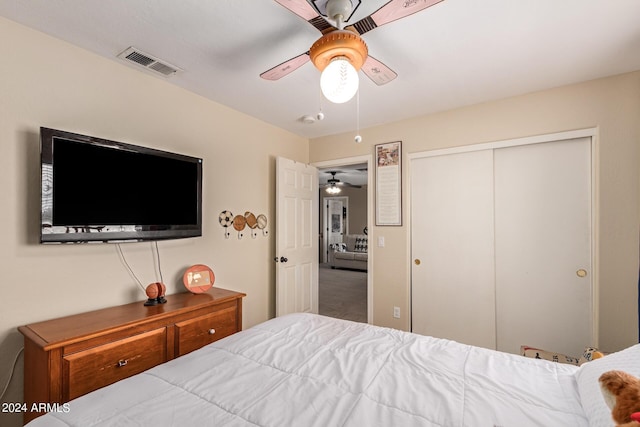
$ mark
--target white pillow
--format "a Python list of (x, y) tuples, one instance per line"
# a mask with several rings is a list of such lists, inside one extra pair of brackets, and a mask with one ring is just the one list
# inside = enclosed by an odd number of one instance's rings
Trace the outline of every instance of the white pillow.
[(580, 396), (582, 406), (589, 421), (590, 427), (600, 427), (613, 426), (615, 423), (611, 416), (611, 411), (604, 400), (598, 379), (602, 373), (612, 370), (621, 370), (640, 378), (640, 344), (638, 344), (623, 350), (592, 361), (583, 365), (576, 371), (575, 376)]

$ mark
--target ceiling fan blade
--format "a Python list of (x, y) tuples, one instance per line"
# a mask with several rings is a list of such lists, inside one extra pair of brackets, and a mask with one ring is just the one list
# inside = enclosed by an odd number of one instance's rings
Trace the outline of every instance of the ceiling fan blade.
[(360, 185), (352, 184), (345, 182), (340, 181), (338, 182), (328, 182), (325, 184), (321, 184), (318, 186), (323, 187), (333, 187), (331, 186), (338, 187), (345, 187), (358, 188), (362, 188), (362, 186)]
[(278, 3), (311, 24), (322, 33), (330, 29), (334, 29), (334, 27), (330, 24), (319, 14), (317, 10), (313, 7), (305, 0), (274, 0)]
[(361, 35), (378, 27), (418, 12), (436, 4), (444, 0), (391, 0), (371, 15), (355, 23), (351, 26)]
[(390, 82), (396, 78), (397, 74), (383, 63), (369, 55), (363, 65), (361, 69), (365, 75), (371, 79), (375, 83), (380, 86)]
[(288, 60), (260, 74), (261, 78), (274, 81), (279, 79), (285, 76), (294, 71), (306, 63), (310, 60), (309, 54), (310, 53), (306, 52)]

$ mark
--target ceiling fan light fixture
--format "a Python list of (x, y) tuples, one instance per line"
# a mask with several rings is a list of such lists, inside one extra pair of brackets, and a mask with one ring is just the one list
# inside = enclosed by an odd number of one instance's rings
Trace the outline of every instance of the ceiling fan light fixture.
[(332, 195), (339, 194), (341, 191), (341, 189), (334, 184), (330, 185), (332, 186), (327, 187), (325, 191), (329, 194), (334, 194)]
[(337, 15), (340, 15), (344, 21), (349, 21), (355, 11), (361, 5), (361, 0), (312, 0), (313, 4), (318, 12), (323, 16), (332, 20), (335, 20)]
[(367, 59), (368, 49), (365, 43), (356, 32), (346, 30), (334, 30), (324, 35), (313, 44), (309, 52), (310, 58), (316, 68), (322, 72), (320, 82), (323, 95), (330, 101), (336, 103), (344, 103), (351, 99), (357, 91), (359, 84), (358, 71)]
[(359, 78), (357, 72), (346, 57), (335, 57), (328, 65), (321, 74), (320, 80), (320, 84), (323, 95), (330, 101), (334, 103), (343, 103), (349, 101), (356, 93), (359, 87)]

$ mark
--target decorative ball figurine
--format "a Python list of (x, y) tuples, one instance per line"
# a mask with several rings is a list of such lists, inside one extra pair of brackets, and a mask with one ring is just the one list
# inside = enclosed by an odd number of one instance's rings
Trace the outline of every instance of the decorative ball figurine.
[(155, 282), (157, 283), (152, 283), (147, 286), (145, 291), (148, 299), (144, 304), (146, 306), (150, 306), (154, 305), (163, 304), (167, 302), (166, 298), (165, 300), (166, 286), (160, 282)]
[(149, 299), (154, 299), (158, 297), (159, 293), (158, 287), (157, 287), (155, 283), (148, 285), (146, 289), (146, 295), (147, 295)]

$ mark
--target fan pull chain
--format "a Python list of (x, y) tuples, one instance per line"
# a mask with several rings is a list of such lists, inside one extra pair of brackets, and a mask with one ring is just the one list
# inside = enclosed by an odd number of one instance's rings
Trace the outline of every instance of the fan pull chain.
[(362, 138), (360, 134), (360, 120), (359, 122), (360, 114), (360, 99), (359, 92), (360, 94), (359, 88), (356, 94), (356, 135), (354, 139), (356, 143), (358, 143), (362, 142)]
[(318, 121), (324, 120), (325, 116), (322, 110), (322, 103), (323, 95), (320, 87), (319, 94), (318, 102), (319, 104), (319, 112), (318, 112), (316, 117)]

